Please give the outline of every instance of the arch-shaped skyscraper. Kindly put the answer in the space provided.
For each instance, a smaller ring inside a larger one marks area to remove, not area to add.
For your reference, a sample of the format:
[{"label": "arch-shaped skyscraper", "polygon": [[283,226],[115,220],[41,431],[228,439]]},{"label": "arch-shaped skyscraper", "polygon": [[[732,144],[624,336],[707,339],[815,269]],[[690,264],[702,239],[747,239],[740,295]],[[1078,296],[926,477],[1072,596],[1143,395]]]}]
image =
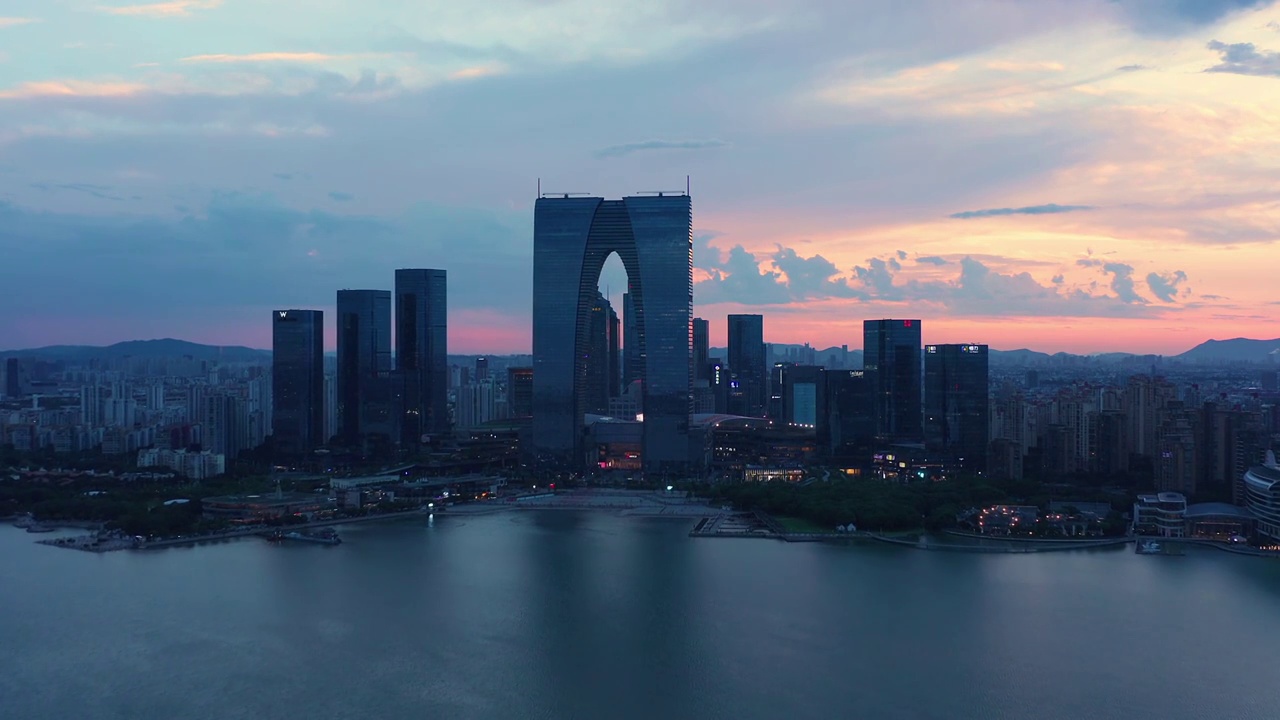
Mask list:
[{"label": "arch-shaped skyscraper", "polygon": [[589,315],[605,260],[612,254],[618,254],[628,275],[628,287],[642,352],[643,426],[642,462],[646,472],[683,471],[689,458],[688,424],[692,405],[692,241],[691,200],[687,194],[664,194],[609,200],[596,197],[541,197],[535,205],[533,319],[533,445],[538,456],[578,466],[585,462],[583,435],[587,375]]}]

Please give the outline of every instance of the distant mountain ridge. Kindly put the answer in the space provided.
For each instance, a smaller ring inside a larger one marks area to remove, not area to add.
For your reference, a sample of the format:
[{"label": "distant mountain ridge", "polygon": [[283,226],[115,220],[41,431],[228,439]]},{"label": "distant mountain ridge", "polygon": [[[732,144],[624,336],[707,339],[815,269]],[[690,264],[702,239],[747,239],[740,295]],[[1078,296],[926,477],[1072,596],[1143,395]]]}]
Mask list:
[{"label": "distant mountain ridge", "polygon": [[1235,338],[1226,340],[1208,340],[1185,352],[1173,357],[1182,360],[1196,362],[1205,362],[1260,363],[1274,361],[1280,354],[1280,339],[1262,340],[1243,338]]},{"label": "distant mountain ridge", "polygon": [[[1280,362],[1280,338],[1267,340],[1242,338],[1223,340],[1208,340],[1180,354],[1167,356],[1117,352],[1083,355],[1060,352],[1051,354],[1024,348],[1011,350],[990,350],[991,364],[1012,365],[1033,365],[1084,362],[1101,363],[1134,363],[1147,362],[1159,357],[1190,363],[1265,363]],[[156,358],[189,356],[193,359],[228,362],[250,362],[268,360],[272,351],[241,346],[216,346],[169,338],[125,341],[106,346],[59,345],[28,349],[0,351],[0,357],[34,357],[56,360],[80,361],[95,357],[112,359],[125,357]],[[818,364],[844,351],[839,346],[813,350]],[[793,348],[800,349],[804,345],[773,343],[774,355],[781,355]],[[860,364],[862,353],[861,349],[848,349],[849,361]],[[713,357],[727,358],[727,349],[711,347],[708,353]],[[492,357],[527,358],[527,353],[489,355]],[[449,357],[472,358],[482,354],[456,355]]]},{"label": "distant mountain ridge", "polygon": [[149,358],[172,358],[189,356],[196,360],[215,360],[225,362],[242,362],[259,361],[271,358],[271,351],[239,346],[222,346],[208,345],[170,338],[126,341],[106,346],[59,345],[19,350],[0,351],[0,357],[35,357],[53,360],[86,360],[92,358],[116,359],[126,357]]}]

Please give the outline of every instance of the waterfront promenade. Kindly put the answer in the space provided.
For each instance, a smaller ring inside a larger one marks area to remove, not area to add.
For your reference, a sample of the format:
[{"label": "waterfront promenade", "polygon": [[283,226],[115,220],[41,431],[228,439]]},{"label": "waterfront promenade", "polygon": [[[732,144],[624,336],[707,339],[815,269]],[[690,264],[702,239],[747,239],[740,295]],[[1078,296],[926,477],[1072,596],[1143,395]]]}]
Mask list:
[{"label": "waterfront promenade", "polygon": [[263,536],[279,530],[303,530],[359,523],[381,522],[434,515],[442,516],[468,516],[527,510],[611,510],[627,516],[694,520],[723,512],[707,505],[705,501],[678,493],[602,489],[516,496],[503,499],[429,508],[423,507],[352,517],[330,518],[283,526],[258,525],[228,529],[206,534],[139,541],[131,537],[100,538],[96,535],[90,535],[42,539],[39,544],[91,552],[107,552],[132,549],[143,550],[217,542],[255,536]]},{"label": "waterfront promenade", "polygon": [[[478,516],[529,510],[608,511],[624,516],[697,521],[687,536],[695,538],[758,538],[797,542],[874,542],[927,551],[983,553],[1035,553],[1117,547],[1134,543],[1134,537],[1077,539],[999,538],[947,530],[942,536],[890,534],[867,532],[793,532],[767,513],[734,511],[682,493],[645,490],[587,489],[522,495],[434,508],[422,507],[354,517],[331,518],[285,526],[254,525],[200,535],[140,541],[131,537],[67,536],[37,540],[41,544],[98,553],[132,549],[142,550],[220,542],[254,536],[263,536],[278,530],[303,530],[359,523],[382,522],[425,517]],[[1278,558],[1280,554],[1206,540],[1184,539],[1160,539],[1168,543],[1202,545],[1246,556]]]}]

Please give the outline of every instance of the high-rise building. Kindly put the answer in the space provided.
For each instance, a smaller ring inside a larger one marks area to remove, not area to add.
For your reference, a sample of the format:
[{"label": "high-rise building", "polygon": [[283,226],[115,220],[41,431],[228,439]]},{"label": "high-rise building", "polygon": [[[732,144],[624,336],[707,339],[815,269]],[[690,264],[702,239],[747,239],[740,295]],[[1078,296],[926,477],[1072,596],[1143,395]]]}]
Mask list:
[{"label": "high-rise building", "polygon": [[643,351],[640,338],[640,327],[633,302],[633,297],[631,293],[627,292],[622,295],[623,303],[622,326],[623,330],[622,351],[622,387],[628,387],[634,382],[643,378],[644,366]]},{"label": "high-rise building", "polygon": [[693,348],[694,380],[706,380],[708,376],[709,350],[709,322],[702,318],[693,318]]},{"label": "high-rise building", "polygon": [[242,451],[250,447],[248,420],[244,398],[233,392],[216,392],[209,395],[206,400],[206,414],[203,420],[202,435],[202,446],[204,450],[223,455],[228,463],[234,461]]},{"label": "high-rise building", "polygon": [[756,314],[730,314],[728,318],[728,365],[735,379],[730,383],[737,382],[736,393],[731,388],[729,413],[752,417],[761,417],[765,415],[767,392],[767,376],[765,343],[763,337],[763,316]]},{"label": "high-rise building", "polygon": [[309,453],[328,439],[323,437],[324,411],[323,311],[290,309],[273,311],[272,412],[272,432],[276,449],[283,454]]},{"label": "high-rise building", "polygon": [[608,395],[611,399],[619,396],[622,392],[621,372],[622,368],[622,328],[620,317],[610,304],[608,314]]},{"label": "high-rise building", "polygon": [[1168,402],[1175,400],[1177,395],[1177,388],[1163,378],[1150,375],[1137,375],[1130,377],[1126,386],[1122,405],[1129,424],[1128,437],[1134,454],[1154,459],[1158,451],[1159,415]]},{"label": "high-rise building", "polygon": [[587,413],[607,415],[609,400],[618,395],[618,369],[616,365],[618,354],[616,329],[618,324],[617,316],[608,300],[598,290],[590,307],[587,324],[587,355],[585,359],[586,379],[586,401]]},{"label": "high-rise building", "polygon": [[6,359],[4,376],[5,382],[4,386],[6,399],[15,399],[19,397],[23,394],[23,381],[22,372],[23,366],[19,358],[15,358],[11,357]]},{"label": "high-rise building", "polygon": [[725,363],[718,361],[712,361],[708,363],[707,380],[712,394],[711,409],[706,411],[721,414],[727,414],[729,410],[732,380],[730,371]]},{"label": "high-rise building", "polygon": [[579,466],[586,462],[581,430],[588,405],[585,364],[588,353],[588,317],[596,295],[601,269],[609,256],[617,252],[628,275],[625,328],[628,338],[629,373],[639,370],[643,391],[642,463],[646,472],[681,471],[687,466],[689,455],[688,426],[692,403],[692,204],[688,194],[659,195],[608,200],[596,197],[539,198],[535,211],[533,321],[534,389],[533,445],[539,456]]},{"label": "high-rise building", "polygon": [[822,367],[811,365],[784,365],[780,377],[782,403],[780,417],[789,426],[807,429],[816,429],[819,423],[826,415],[826,373]]},{"label": "high-rise building", "polygon": [[528,367],[509,367],[507,373],[507,395],[508,413],[512,419],[523,419],[533,417],[533,369]]},{"label": "high-rise building", "polygon": [[835,460],[852,460],[863,463],[868,459],[875,433],[875,411],[874,394],[869,380],[863,370],[826,371],[825,376],[826,407],[817,429],[819,437]]},{"label": "high-rise building", "polygon": [[80,418],[81,424],[89,426],[97,426],[102,420],[102,387],[95,385],[81,386],[80,393]]},{"label": "high-rise building", "polygon": [[785,389],[783,376],[786,368],[795,366],[794,362],[774,362],[769,372],[767,399],[765,407],[765,416],[786,423],[784,393]]},{"label": "high-rise building", "polygon": [[924,430],[926,443],[930,449],[943,452],[971,471],[986,472],[990,426],[988,358],[988,346],[975,344],[926,345],[924,356]]},{"label": "high-rise building", "polygon": [[1231,496],[1233,503],[1242,504],[1244,500],[1244,474],[1253,466],[1262,460],[1267,449],[1266,434],[1261,413],[1225,406],[1221,402],[1204,402],[1201,410],[1199,459],[1204,467],[1200,475],[1207,492],[1219,497]]},{"label": "high-rise building", "polygon": [[917,319],[864,320],[864,369],[875,394],[877,437],[883,441],[902,442],[919,442],[922,438],[921,345],[921,322]]},{"label": "high-rise building", "polygon": [[484,382],[490,378],[489,369],[489,361],[487,357],[477,357],[475,361],[475,382]]},{"label": "high-rise building", "polygon": [[352,445],[391,443],[393,434],[391,332],[391,292],[383,290],[340,290],[337,294],[337,432],[345,444]]},{"label": "high-rise building", "polygon": [[1155,441],[1157,453],[1154,464],[1156,488],[1161,491],[1179,492],[1188,496],[1196,494],[1199,488],[1203,467],[1199,457],[1200,448],[1196,438],[1201,432],[1199,426],[1200,414],[1196,409],[1187,407],[1181,400],[1169,400],[1158,414],[1158,422]]},{"label": "high-rise building", "polygon": [[470,429],[495,419],[497,408],[494,384],[488,380],[459,387],[457,391],[457,401],[455,405],[455,413],[456,427],[461,430]]},{"label": "high-rise building", "polygon": [[450,426],[448,404],[449,368],[447,358],[447,308],[446,271],[435,269],[398,269],[395,274],[396,318],[396,373],[398,390],[400,437],[402,445],[413,447],[429,436],[449,433]]}]

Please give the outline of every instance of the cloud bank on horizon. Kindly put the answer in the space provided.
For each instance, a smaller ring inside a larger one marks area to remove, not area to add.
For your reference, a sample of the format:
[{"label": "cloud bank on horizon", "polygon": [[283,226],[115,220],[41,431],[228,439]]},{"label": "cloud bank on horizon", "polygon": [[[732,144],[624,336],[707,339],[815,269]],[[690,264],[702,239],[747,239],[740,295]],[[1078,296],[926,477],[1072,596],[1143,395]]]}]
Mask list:
[{"label": "cloud bank on horizon", "polygon": [[[280,307],[331,308],[340,287],[391,287],[395,267],[444,267],[450,271],[451,349],[478,353],[528,350],[533,187],[615,196],[694,183],[696,312],[712,321],[712,341],[722,343],[727,312],[764,312],[769,341],[860,345],[861,319],[904,315],[925,318],[926,340],[1074,351],[1179,351],[1209,337],[1274,334],[1272,282],[1280,213],[1280,0],[1044,0],[1015,4],[930,0],[911,3],[800,0],[785,7],[761,0],[651,1],[495,0],[479,5],[374,0],[316,5],[308,0],[102,0],[68,3],[9,0],[0,19],[0,258],[0,347],[23,347],[169,336],[223,344],[269,345],[268,311]],[[616,297],[624,280],[611,265],[603,282]]]}]

